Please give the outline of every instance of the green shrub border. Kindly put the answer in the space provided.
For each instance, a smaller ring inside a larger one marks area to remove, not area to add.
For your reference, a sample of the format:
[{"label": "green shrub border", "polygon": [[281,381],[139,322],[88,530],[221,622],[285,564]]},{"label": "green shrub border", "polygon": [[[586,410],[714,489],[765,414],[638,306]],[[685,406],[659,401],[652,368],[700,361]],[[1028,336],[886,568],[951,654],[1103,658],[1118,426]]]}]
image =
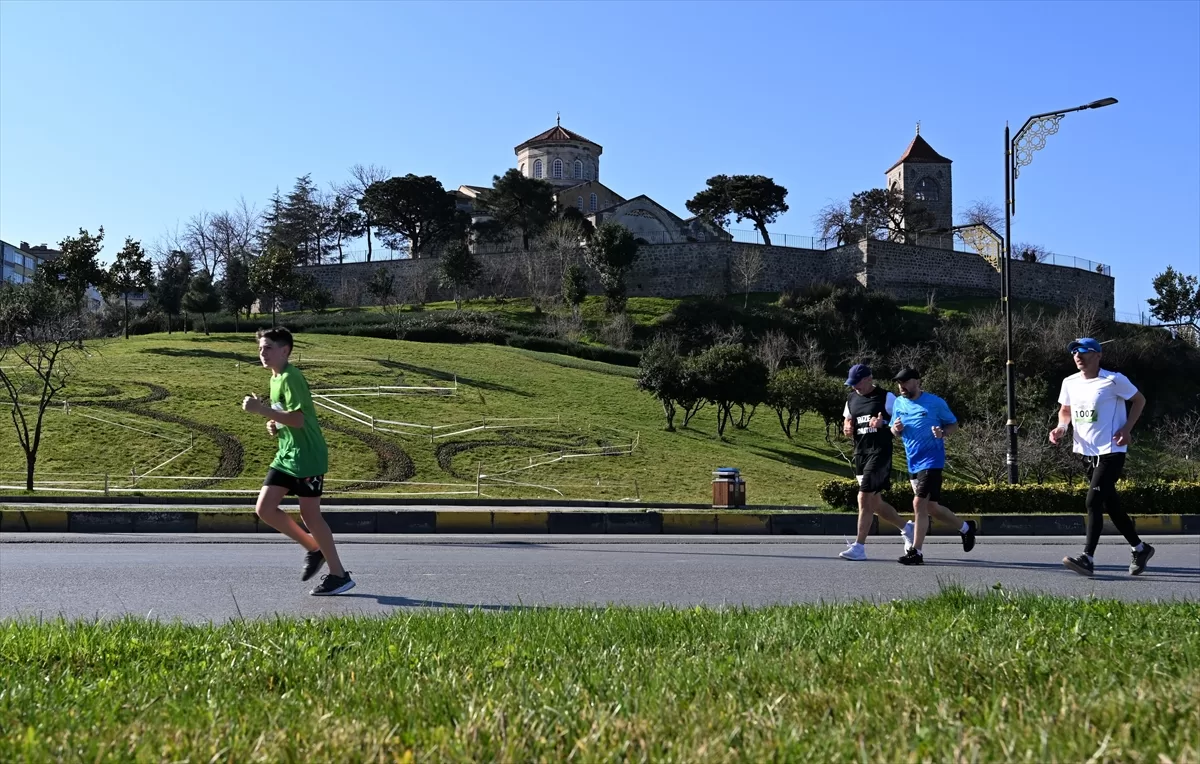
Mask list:
[{"label": "green shrub border", "polygon": [[[1008,514],[1077,514],[1085,512],[1085,501],[1088,488],[1086,484],[1009,485],[1005,484],[982,485],[960,484],[946,484],[943,490],[942,504],[959,513]],[[1200,483],[1184,482],[1122,482],[1117,485],[1123,509],[1131,514],[1157,514],[1194,513],[1200,511]],[[822,499],[834,509],[857,510],[858,485],[854,480],[836,479],[823,482],[819,488]],[[911,505],[912,493],[907,484],[895,480],[893,487],[884,493],[885,500],[902,512]]]}]

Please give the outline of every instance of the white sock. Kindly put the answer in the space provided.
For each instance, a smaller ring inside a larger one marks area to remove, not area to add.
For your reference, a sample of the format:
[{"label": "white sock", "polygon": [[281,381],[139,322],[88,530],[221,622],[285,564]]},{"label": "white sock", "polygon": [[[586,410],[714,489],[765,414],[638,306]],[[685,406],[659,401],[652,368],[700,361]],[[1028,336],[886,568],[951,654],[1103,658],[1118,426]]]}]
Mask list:
[{"label": "white sock", "polygon": [[1139,542],[1139,544],[1131,549],[1135,552],[1140,552],[1144,550],[1144,543],[1142,542]]},{"label": "white sock", "polygon": [[966,534],[969,530],[969,525],[964,521],[960,529],[960,534]]}]

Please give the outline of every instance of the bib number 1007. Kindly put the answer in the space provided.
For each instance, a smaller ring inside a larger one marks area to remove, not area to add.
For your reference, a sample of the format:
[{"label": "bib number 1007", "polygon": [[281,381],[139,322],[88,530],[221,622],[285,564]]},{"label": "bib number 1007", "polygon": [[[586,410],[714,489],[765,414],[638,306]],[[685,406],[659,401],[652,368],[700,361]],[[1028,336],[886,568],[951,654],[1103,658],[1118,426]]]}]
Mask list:
[{"label": "bib number 1007", "polygon": [[1076,409],[1074,413],[1074,420],[1078,422],[1094,423],[1097,422],[1097,411],[1094,409]]}]

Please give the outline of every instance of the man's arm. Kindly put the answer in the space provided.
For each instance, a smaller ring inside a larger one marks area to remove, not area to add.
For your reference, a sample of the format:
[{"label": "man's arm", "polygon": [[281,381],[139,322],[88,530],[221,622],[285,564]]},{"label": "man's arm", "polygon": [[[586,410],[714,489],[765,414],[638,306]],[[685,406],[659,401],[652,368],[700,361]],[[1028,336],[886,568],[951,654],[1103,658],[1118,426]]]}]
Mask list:
[{"label": "man's arm", "polygon": [[1145,396],[1139,391],[1129,399],[1131,403],[1131,408],[1126,423],[1114,436],[1114,440],[1118,446],[1126,446],[1129,442],[1131,431],[1143,412],[1146,402]]},{"label": "man's arm", "polygon": [[245,397],[243,403],[243,409],[248,412],[257,414],[280,424],[297,429],[304,428],[304,415],[302,410],[298,409],[291,411],[278,411],[274,409],[264,400],[255,394]]}]

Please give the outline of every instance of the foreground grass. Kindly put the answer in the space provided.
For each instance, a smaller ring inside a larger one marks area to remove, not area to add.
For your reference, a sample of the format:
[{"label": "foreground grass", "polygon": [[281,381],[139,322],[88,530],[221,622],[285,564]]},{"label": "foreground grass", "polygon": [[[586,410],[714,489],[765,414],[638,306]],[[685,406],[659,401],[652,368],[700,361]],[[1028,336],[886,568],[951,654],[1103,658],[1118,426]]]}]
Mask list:
[{"label": "foreground grass", "polygon": [[564,609],[469,612],[194,626],[127,620],[110,623],[7,623],[0,626],[0,761],[77,761],[110,758],[153,761],[613,761],[1063,761],[1198,762],[1200,753],[1200,607],[1193,604],[1136,604],[948,591],[929,600],[875,605],[774,607],[756,610]]}]

